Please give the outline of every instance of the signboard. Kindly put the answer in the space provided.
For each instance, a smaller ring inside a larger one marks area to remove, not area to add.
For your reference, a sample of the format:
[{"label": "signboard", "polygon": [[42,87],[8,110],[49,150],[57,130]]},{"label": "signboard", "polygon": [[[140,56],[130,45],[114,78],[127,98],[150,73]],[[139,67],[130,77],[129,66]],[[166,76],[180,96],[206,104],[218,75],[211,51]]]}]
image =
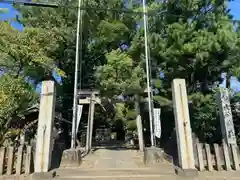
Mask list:
[{"label": "signboard", "polygon": [[78,130],[79,127],[82,114],[83,105],[78,105],[77,108],[77,122],[76,126],[77,124],[76,128],[76,132],[77,134]]},{"label": "signboard", "polygon": [[51,3],[49,4],[53,3],[60,2],[60,0],[0,0],[0,2],[14,2],[18,3],[18,2],[22,3],[26,2],[26,3],[30,2],[35,3]]},{"label": "signboard", "polygon": [[154,132],[156,137],[159,138],[161,137],[161,121],[160,117],[161,113],[161,109],[159,108],[155,108],[153,109],[154,117]]},{"label": "signboard", "polygon": [[0,0],[0,3],[8,3],[12,4],[13,3],[27,5],[32,6],[36,6],[51,7],[57,7],[58,3],[59,5],[60,0]]},{"label": "signboard", "polygon": [[217,95],[217,99],[220,112],[220,121],[222,132],[223,137],[229,145],[230,144],[236,144],[236,139],[234,127],[232,115],[230,103],[229,93],[228,89],[224,88],[220,88],[220,89]]},{"label": "signboard", "polygon": [[5,3],[4,2],[8,3],[12,2],[17,3],[43,3],[50,4],[55,3],[60,1],[58,0],[0,0],[0,2],[1,2]]}]

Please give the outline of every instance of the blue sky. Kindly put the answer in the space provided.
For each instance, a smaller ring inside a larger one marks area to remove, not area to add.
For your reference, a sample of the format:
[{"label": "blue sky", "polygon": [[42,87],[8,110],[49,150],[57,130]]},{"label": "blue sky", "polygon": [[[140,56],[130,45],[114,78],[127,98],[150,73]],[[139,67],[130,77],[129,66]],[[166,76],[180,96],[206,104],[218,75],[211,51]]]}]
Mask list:
[{"label": "blue sky", "polygon": [[234,19],[240,19],[240,0],[235,0],[232,2],[230,2],[229,7],[231,11],[231,15],[232,13],[234,15]]},{"label": "blue sky", "polygon": [[[2,20],[8,20],[16,17],[16,15],[20,15],[19,12],[14,9],[11,4],[4,3],[0,3],[0,9],[8,9],[8,12],[4,14],[1,14],[0,18],[0,22]],[[12,26],[13,26],[18,29],[21,30],[23,29],[23,26],[20,24],[16,22],[12,21],[11,22]]]},{"label": "blue sky", "polygon": [[[8,9],[8,12],[5,14],[0,16],[0,21],[3,20],[8,20],[17,16],[15,15],[20,15],[11,5],[11,4],[0,3],[0,9]],[[240,20],[240,0],[236,0],[234,1],[229,3],[229,7],[231,11],[231,13],[234,17],[234,19]],[[231,80],[231,87],[233,90],[240,91],[240,84],[237,80],[237,79],[233,77]],[[14,27],[20,30],[23,30],[23,26],[20,24],[13,21],[11,23],[13,27]],[[55,72],[54,75],[58,82],[60,79],[61,78],[57,76]],[[223,82],[222,86],[224,86],[226,82]]]}]

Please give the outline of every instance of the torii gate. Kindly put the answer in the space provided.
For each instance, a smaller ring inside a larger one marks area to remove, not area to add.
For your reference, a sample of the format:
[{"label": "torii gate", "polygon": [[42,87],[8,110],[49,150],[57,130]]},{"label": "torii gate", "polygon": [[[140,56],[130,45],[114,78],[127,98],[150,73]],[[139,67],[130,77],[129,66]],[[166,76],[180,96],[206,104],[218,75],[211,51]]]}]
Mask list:
[{"label": "torii gate", "polygon": [[88,122],[87,128],[86,143],[86,152],[89,152],[92,146],[92,142],[93,124],[94,120],[95,104],[101,104],[101,101],[99,97],[98,96],[98,91],[94,90],[86,90],[86,89],[79,92],[79,98],[78,103],[81,105],[89,105]]},{"label": "torii gate", "polygon": [[[98,90],[92,90],[84,89],[79,92],[79,97],[78,101],[79,105],[89,105],[88,122],[87,128],[86,143],[86,151],[87,153],[91,150],[92,146],[92,140],[93,128],[94,116],[95,108],[95,104],[100,104],[101,106],[102,102],[100,96],[99,97],[100,94]],[[139,150],[142,151],[143,151],[144,147],[143,138],[142,119],[140,113],[140,101],[138,97],[136,95],[135,98],[135,108],[137,115],[136,121],[137,125],[138,134],[139,144]],[[114,100],[114,103],[122,102],[126,102],[127,101],[121,100]],[[144,94],[146,93],[145,91]]]}]

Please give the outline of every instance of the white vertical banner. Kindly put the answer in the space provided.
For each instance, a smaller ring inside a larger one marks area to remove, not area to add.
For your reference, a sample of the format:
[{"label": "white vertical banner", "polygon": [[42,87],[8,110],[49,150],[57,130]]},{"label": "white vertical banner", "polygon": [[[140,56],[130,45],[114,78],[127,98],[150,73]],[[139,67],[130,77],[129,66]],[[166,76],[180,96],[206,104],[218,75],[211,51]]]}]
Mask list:
[{"label": "white vertical banner", "polygon": [[154,117],[154,131],[155,135],[157,138],[161,138],[161,121],[160,117],[161,113],[161,109],[159,108],[155,108],[153,109]]},{"label": "white vertical banner", "polygon": [[78,130],[79,127],[82,114],[83,105],[78,105],[77,108],[77,118],[76,131],[77,134]]}]

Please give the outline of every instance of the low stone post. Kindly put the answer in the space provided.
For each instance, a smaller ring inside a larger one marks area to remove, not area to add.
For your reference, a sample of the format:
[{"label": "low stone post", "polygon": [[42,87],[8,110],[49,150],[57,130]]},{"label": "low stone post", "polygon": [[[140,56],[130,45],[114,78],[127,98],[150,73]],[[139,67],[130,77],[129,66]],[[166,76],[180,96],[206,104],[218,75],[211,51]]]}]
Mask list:
[{"label": "low stone post", "polygon": [[1,147],[0,150],[0,176],[3,175],[4,167],[4,163],[6,148],[5,147]]},{"label": "low stone post", "polygon": [[196,145],[197,151],[198,163],[199,167],[199,171],[204,171],[205,167],[204,165],[203,154],[203,147],[202,143],[197,143]]},{"label": "low stone post", "polygon": [[31,173],[31,169],[32,155],[32,146],[28,146],[26,147],[26,151],[25,166],[25,174],[30,174]]},{"label": "low stone post", "polygon": [[22,174],[21,173],[22,167],[23,153],[23,146],[20,146],[18,147],[17,158],[16,173],[18,175]]},{"label": "low stone post", "polygon": [[214,149],[216,160],[216,168],[218,171],[222,170],[221,163],[221,159],[219,145],[218,144],[214,144]]},{"label": "low stone post", "polygon": [[212,155],[211,153],[210,146],[209,144],[205,144],[205,149],[207,160],[207,166],[209,171],[213,171]]},{"label": "low stone post", "polygon": [[7,152],[8,156],[7,167],[7,175],[11,175],[12,174],[13,166],[14,152],[14,148],[12,147],[8,147],[8,152],[7,150],[8,154]]}]

